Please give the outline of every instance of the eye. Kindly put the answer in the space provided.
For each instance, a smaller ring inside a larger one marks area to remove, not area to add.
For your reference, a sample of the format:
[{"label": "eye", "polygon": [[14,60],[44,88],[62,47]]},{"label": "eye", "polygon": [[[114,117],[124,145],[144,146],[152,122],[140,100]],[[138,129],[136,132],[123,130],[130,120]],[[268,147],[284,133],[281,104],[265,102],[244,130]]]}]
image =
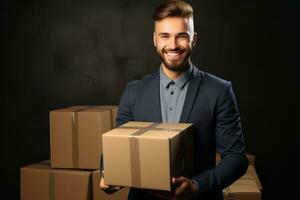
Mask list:
[{"label": "eye", "polygon": [[160,38],[163,39],[168,39],[168,35],[161,35]]},{"label": "eye", "polygon": [[180,36],[179,34],[178,39],[187,40],[189,39],[189,36],[184,34],[181,35]]}]

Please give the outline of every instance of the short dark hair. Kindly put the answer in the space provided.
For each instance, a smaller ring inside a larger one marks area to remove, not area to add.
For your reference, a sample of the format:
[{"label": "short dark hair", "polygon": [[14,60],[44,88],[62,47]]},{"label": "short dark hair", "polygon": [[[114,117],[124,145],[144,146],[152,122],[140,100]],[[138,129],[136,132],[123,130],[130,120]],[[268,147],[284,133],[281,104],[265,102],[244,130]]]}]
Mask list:
[{"label": "short dark hair", "polygon": [[188,18],[193,17],[193,10],[192,6],[188,3],[182,0],[168,0],[161,4],[157,7],[153,14],[153,20],[155,21],[159,21],[165,18],[170,17],[181,17]]}]

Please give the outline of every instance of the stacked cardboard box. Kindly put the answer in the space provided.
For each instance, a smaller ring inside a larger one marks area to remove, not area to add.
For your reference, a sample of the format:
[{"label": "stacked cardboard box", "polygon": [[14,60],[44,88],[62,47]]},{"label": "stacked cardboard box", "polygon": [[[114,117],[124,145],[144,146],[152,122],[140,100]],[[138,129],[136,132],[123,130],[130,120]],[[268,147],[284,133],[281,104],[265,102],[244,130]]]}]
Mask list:
[{"label": "stacked cardboard box", "polygon": [[[249,165],[247,170],[244,176],[243,176],[232,184],[223,190],[224,200],[261,200],[262,185],[261,184],[258,176],[255,169],[255,156],[247,153],[247,157],[249,161]],[[216,158],[217,164],[220,160],[220,155],[217,154]]]},{"label": "stacked cardboard box", "polygon": [[99,169],[101,150],[101,133],[104,133],[110,130],[115,126],[114,122],[116,117],[117,107],[112,107],[112,108],[100,106],[75,106],[56,110],[50,112],[50,133],[51,155],[51,167],[54,168],[88,169]]},{"label": "stacked cardboard box", "polygon": [[77,200],[92,200],[92,196],[91,177],[91,171],[81,170],[52,169],[50,166],[50,161],[46,161],[21,168],[21,200],[64,200],[68,199]]},{"label": "stacked cardboard box", "polygon": [[117,113],[117,106],[75,106],[56,110],[50,112],[50,131],[51,161],[46,161],[27,166],[21,168],[21,200],[67,200],[65,199],[80,200],[105,199],[109,200],[126,199],[128,191],[127,187],[112,195],[107,195],[99,188],[100,176],[99,168],[100,166],[100,156],[102,152],[101,144],[102,134],[110,130],[115,127],[115,120]]}]

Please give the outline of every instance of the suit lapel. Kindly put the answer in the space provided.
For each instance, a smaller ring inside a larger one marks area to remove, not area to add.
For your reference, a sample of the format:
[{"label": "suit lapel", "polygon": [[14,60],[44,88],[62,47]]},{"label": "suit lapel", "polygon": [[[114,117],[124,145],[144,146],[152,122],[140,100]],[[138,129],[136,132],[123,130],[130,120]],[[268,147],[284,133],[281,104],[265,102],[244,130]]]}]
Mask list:
[{"label": "suit lapel", "polygon": [[203,77],[203,75],[200,70],[199,70],[194,66],[193,65],[193,69],[191,77],[190,76],[191,80],[190,79],[189,83],[182,111],[180,118],[180,123],[187,123],[191,112],[193,108],[195,102]]},{"label": "suit lapel", "polygon": [[151,118],[155,121],[153,122],[162,122],[161,108],[160,93],[160,81],[159,70],[155,75],[153,81],[152,87],[152,91],[149,92],[149,94],[153,94],[154,96],[154,98],[150,96],[149,95],[149,99],[153,99],[153,101],[148,104],[150,105],[148,105],[150,109],[148,114],[152,113],[152,114]]}]

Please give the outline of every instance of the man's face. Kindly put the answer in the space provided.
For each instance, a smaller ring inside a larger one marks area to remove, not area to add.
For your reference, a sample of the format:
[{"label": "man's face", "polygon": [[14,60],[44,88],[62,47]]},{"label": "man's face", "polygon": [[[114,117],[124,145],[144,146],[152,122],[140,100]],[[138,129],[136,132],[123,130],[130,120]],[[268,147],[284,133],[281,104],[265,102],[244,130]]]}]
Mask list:
[{"label": "man's face", "polygon": [[172,17],[168,17],[166,18],[155,22],[155,31],[153,37],[154,44],[159,55],[165,67],[173,71],[183,71],[187,69],[192,49],[195,44],[196,40],[196,34],[193,29],[193,22],[192,18]]}]

